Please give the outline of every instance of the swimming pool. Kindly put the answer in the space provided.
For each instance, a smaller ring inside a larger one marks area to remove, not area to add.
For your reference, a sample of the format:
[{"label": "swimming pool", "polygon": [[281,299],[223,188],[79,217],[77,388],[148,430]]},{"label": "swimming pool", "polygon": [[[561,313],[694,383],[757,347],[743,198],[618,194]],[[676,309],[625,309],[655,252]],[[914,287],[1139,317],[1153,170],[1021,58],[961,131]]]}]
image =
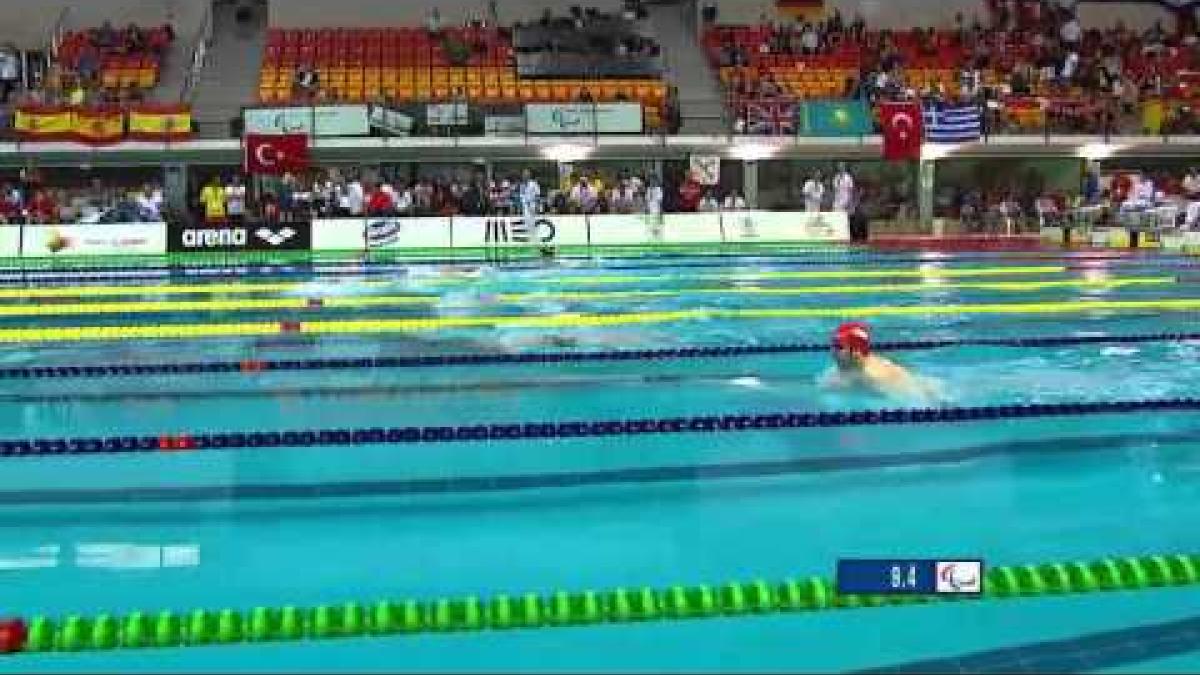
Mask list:
[{"label": "swimming pool", "polygon": [[[0,272],[0,438],[7,439],[0,490],[0,615],[64,617],[293,607],[610,590],[829,576],[841,557],[981,558],[1000,566],[1196,552],[1200,431],[1196,413],[1200,262],[1171,254],[790,251],[782,254],[568,258],[553,264],[325,263],[241,269],[235,280],[201,271]],[[976,669],[1087,656],[1085,669],[1200,667],[1200,645],[1168,640],[1172,623],[1195,617],[1194,586],[1124,592],[514,630],[449,631],[325,640],[25,654],[0,659],[0,669],[294,669],[755,670],[884,668],[955,656]],[[887,354],[944,384],[944,402],[889,400],[821,389],[829,332],[846,319],[868,320]],[[922,417],[839,413],[913,408],[968,411]],[[1150,400],[1158,407],[1107,404]]]}]

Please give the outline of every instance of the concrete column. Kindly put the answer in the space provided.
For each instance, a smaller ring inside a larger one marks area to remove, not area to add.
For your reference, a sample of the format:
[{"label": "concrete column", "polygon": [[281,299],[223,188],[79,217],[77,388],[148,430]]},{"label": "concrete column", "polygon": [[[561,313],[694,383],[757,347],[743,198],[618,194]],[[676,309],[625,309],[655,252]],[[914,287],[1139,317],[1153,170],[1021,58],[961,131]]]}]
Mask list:
[{"label": "concrete column", "polygon": [[186,212],[188,204],[188,168],[186,164],[180,163],[168,163],[163,165],[163,172],[162,181],[165,203],[171,209],[177,212]]},{"label": "concrete column", "polygon": [[919,221],[922,226],[928,228],[932,227],[934,214],[935,165],[935,161],[923,159],[919,161],[917,186],[918,190],[918,211]]},{"label": "concrete column", "polygon": [[758,161],[743,161],[743,195],[749,208],[759,208]]}]

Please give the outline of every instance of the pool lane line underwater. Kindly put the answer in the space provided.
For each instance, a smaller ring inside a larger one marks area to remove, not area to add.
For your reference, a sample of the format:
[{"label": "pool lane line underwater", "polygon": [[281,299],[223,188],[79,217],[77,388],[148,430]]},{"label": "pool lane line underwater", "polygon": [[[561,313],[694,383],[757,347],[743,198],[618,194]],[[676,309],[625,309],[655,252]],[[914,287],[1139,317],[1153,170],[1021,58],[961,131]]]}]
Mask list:
[{"label": "pool lane line underwater", "polygon": [[[751,479],[775,479],[818,474],[955,465],[980,460],[1035,455],[1065,455],[1119,451],[1153,442],[1161,446],[1194,444],[1200,437],[1200,430],[1187,432],[1118,434],[1100,436],[1042,438],[918,452],[822,455],[791,459],[629,467],[600,470],[376,480],[345,480],[310,483],[245,483],[147,487],[18,489],[0,491],[0,506],[26,506],[179,503],[343,499],[371,497],[459,496],[493,493],[590,488],[671,483],[699,483]],[[18,521],[25,526],[30,521],[23,517]],[[78,520],[80,513],[68,517]]]},{"label": "pool lane line underwater", "polygon": [[12,460],[65,455],[94,455],[258,449],[510,441],[710,433],[738,433],[819,428],[943,424],[1040,418],[1136,414],[1150,412],[1192,412],[1200,410],[1200,398],[1181,398],[910,409],[888,409],[835,412],[792,411],[626,419],[492,423],[475,425],[292,429],[268,431],[226,431],[94,437],[50,437],[0,440],[0,457]]},{"label": "pool lane line underwater", "polygon": [[654,324],[694,321],[721,320],[759,320],[811,318],[861,319],[866,317],[983,314],[1032,315],[1135,311],[1194,312],[1200,309],[1200,298],[1143,300],[1079,300],[1064,302],[796,308],[698,308],[677,310],[616,313],[474,316],[427,318],[380,318],[264,321],[233,323],[152,324],[101,326],[72,326],[0,329],[0,343],[68,342],[143,339],[193,339],[223,337],[258,337],[281,335],[317,335],[376,334],[435,331],[453,328],[564,328]]},{"label": "pool lane line underwater", "polygon": [[[709,275],[692,275],[592,276],[582,275],[547,278],[515,278],[504,282],[519,283],[550,283],[570,285],[582,279],[582,283],[625,283],[658,282],[676,280],[691,281],[696,279],[715,280],[793,279],[894,278],[918,277],[931,279],[1054,274],[1067,272],[1063,266],[1025,266],[1021,267],[923,268],[893,268],[865,270],[840,270],[752,272]],[[219,293],[235,294],[302,290],[313,282],[241,282],[237,283],[172,284],[158,286],[123,285],[117,286],[86,286],[0,287],[0,298],[22,298],[110,296],[149,294]],[[354,281],[354,285],[370,288],[394,285],[399,282],[416,281],[430,285],[458,285],[475,284],[488,280],[472,276],[441,277],[397,275],[395,279],[384,281]],[[71,282],[79,282],[79,277],[70,277]]]},{"label": "pool lane line underwater", "polygon": [[[1177,278],[1168,277],[1151,277],[1005,282],[963,282],[896,284],[778,287],[683,288],[665,290],[595,291],[545,291],[514,293],[489,293],[480,298],[494,304],[518,304],[534,301],[608,301],[670,298],[692,295],[715,296],[767,296],[780,297],[818,295],[846,295],[910,293],[956,290],[982,290],[1009,293],[1029,293],[1058,289],[1110,289],[1177,285]],[[173,301],[169,300],[69,303],[56,302],[33,304],[0,304],[0,317],[59,316],[101,314],[146,314],[188,312],[354,309],[401,306],[434,306],[446,301],[441,295],[323,295],[318,291],[306,297],[241,298]],[[158,295],[171,293],[159,290],[138,295]]]},{"label": "pool lane line underwater", "polygon": [[[371,263],[366,265],[352,264],[337,266],[298,266],[292,265],[273,267],[222,266],[181,268],[162,268],[153,273],[134,270],[119,274],[105,273],[102,268],[75,271],[50,268],[18,273],[0,273],[0,286],[22,287],[34,282],[63,283],[76,283],[82,280],[101,282],[160,280],[172,278],[219,278],[234,277],[273,278],[314,277],[318,278],[352,276],[381,277],[394,276],[416,265]],[[499,265],[476,261],[441,260],[437,261],[422,261],[422,265],[442,264],[447,265],[471,262],[508,271],[571,271],[597,269],[611,271],[659,269],[723,268],[739,266],[734,264],[704,262],[690,263],[682,262],[669,265],[609,265],[600,260],[592,267],[529,265],[531,266]],[[1093,271],[1097,269],[1146,269],[1159,271],[1189,269],[1200,269],[1200,261],[1194,263],[1180,263],[1163,262],[1153,263],[1123,262],[1119,265],[1097,264],[1067,264],[1062,270],[1068,272]],[[845,262],[778,262],[768,263],[748,261],[742,265],[753,264],[779,267],[852,265]],[[950,261],[915,259],[911,261],[931,265],[940,265]],[[897,261],[878,261],[884,263]]]},{"label": "pool lane line underwater", "polygon": [[[339,370],[447,367],[519,364],[547,364],[704,359],[803,353],[823,353],[829,351],[829,344],[822,342],[754,345],[705,346],[642,350],[533,352],[519,353],[477,353],[388,357],[350,357],[310,359],[214,361],[198,362],[33,366],[0,368],[0,379],[56,379],[166,375],[176,376],[221,373],[255,374],[270,371]],[[1104,344],[1139,344],[1161,342],[1184,342],[1200,340],[1200,333],[1157,333],[1130,335],[1077,335],[1003,338],[958,338],[884,342],[875,342],[875,349],[882,351],[920,351],[953,347],[986,346],[1035,349]]]},{"label": "pool lane line underwater", "polygon": [[763,579],[708,585],[626,588],[476,596],[362,602],[354,600],[335,605],[205,609],[185,611],[136,611],[124,614],[11,617],[0,623],[7,637],[1,645],[10,655],[204,646],[439,633],[605,625],[771,615],[776,614],[934,604],[984,602],[1025,598],[1186,587],[1200,583],[1200,557],[1191,553],[990,567],[986,570],[980,595],[841,595],[832,580],[817,576],[769,582]]}]

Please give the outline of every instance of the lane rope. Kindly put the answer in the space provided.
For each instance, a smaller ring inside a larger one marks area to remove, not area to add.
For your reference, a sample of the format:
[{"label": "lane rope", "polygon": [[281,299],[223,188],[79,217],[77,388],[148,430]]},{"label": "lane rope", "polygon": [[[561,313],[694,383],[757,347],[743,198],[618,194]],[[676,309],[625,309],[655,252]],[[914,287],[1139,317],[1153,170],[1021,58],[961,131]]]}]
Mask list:
[{"label": "lane rope", "polygon": [[97,455],[175,451],[223,450],[460,442],[486,442],[519,440],[762,431],[798,429],[952,423],[1071,416],[1118,415],[1152,412],[1200,411],[1200,397],[1045,404],[1022,404],[940,408],[865,410],[849,412],[786,412],[613,420],[498,423],[469,425],[307,429],[280,431],[218,432],[148,435],[0,440],[0,458],[22,458],[61,455]]},{"label": "lane rope", "polygon": [[[195,375],[215,373],[259,373],[267,371],[336,370],[470,366],[519,364],[552,364],[603,361],[647,361],[701,359],[799,353],[823,353],[829,350],[828,343],[784,343],[763,345],[704,346],[638,350],[516,353],[482,353],[388,357],[354,357],[311,359],[274,360],[249,359],[236,361],[38,366],[0,368],[0,379],[60,379],[102,377],[164,375]],[[1158,333],[1131,335],[1080,335],[1002,338],[956,338],[885,342],[876,342],[875,349],[879,351],[915,351],[953,347],[986,346],[1021,348],[1039,348],[1096,344],[1133,344],[1159,342],[1183,342],[1200,340],[1200,333]]]},{"label": "lane rope", "polygon": [[217,337],[258,337],[285,334],[331,335],[338,334],[375,334],[432,331],[453,328],[570,328],[665,323],[686,321],[818,318],[857,318],[884,316],[910,316],[980,314],[1068,314],[1103,311],[1110,312],[1124,311],[1193,312],[1200,308],[1200,298],[1148,300],[1080,300],[1065,302],[897,306],[720,309],[710,308],[603,314],[563,313],[548,315],[326,320],[306,321],[295,320],[224,323],[46,327],[0,329],[0,343],[99,341],[133,339],[195,339]]},{"label": "lane rope", "polygon": [[817,576],[769,582],[761,578],[745,582],[575,591],[559,590],[543,593],[378,601],[367,603],[352,600],[336,605],[236,608],[87,615],[73,614],[60,618],[41,615],[0,621],[6,635],[5,652],[32,653],[184,647],[412,634],[543,628],[748,616],[955,602],[984,602],[1023,598],[1193,586],[1200,583],[1200,554],[1173,554],[989,567],[985,575],[981,595],[845,595],[837,592],[835,581]]},{"label": "lane rope", "polygon": [[[1016,293],[1065,288],[1112,289],[1139,286],[1159,286],[1176,284],[1175,277],[1139,277],[1126,279],[1070,280],[1020,282],[965,282],[836,286],[776,287],[743,286],[728,288],[685,288],[662,290],[496,293],[492,296],[498,303],[521,303],[531,301],[579,301],[669,298],[682,295],[757,296],[849,295],[881,293],[916,293],[946,290],[983,290]],[[153,313],[349,309],[421,305],[430,306],[444,302],[440,295],[369,295],[352,297],[315,293],[310,297],[284,297],[173,301],[103,302],[33,304],[0,304],[0,317],[57,316],[100,314],[149,314]],[[154,295],[176,292],[166,289],[190,289],[194,286],[173,286],[155,290]],[[284,290],[296,290],[300,285],[274,284],[269,286]],[[204,292],[218,293],[229,292],[218,289]],[[234,292],[255,292],[251,289]],[[231,285],[217,285],[229,289]]]}]

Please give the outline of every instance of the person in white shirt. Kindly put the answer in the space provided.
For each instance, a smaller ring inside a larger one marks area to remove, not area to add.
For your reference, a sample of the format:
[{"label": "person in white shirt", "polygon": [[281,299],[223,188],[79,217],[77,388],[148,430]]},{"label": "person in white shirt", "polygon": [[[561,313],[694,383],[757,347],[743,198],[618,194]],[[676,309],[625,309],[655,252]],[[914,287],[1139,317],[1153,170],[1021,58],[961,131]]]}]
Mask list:
[{"label": "person in white shirt", "polygon": [[227,216],[232,222],[237,223],[242,222],[245,216],[246,187],[241,181],[238,175],[234,174],[231,179],[229,184],[225,187]]},{"label": "person in white shirt", "polygon": [[141,217],[146,222],[158,222],[161,218],[160,207],[153,201],[153,188],[148,184],[144,189],[136,194],[135,203]]},{"label": "person in white shirt", "polygon": [[414,204],[412,192],[408,187],[395,191],[394,200],[395,209],[399,214],[408,215]]},{"label": "person in white shirt", "polygon": [[814,171],[810,177],[803,185],[802,192],[805,204],[805,210],[809,212],[820,212],[825,189],[819,171]]},{"label": "person in white shirt", "polygon": [[572,188],[569,194],[568,199],[569,203],[576,208],[582,213],[589,214],[593,212],[595,208],[598,196],[595,190],[591,186],[586,177],[581,176],[578,181]]},{"label": "person in white shirt", "polygon": [[1072,50],[1067,55],[1064,61],[1060,74],[1060,78],[1064,84],[1070,83],[1074,77],[1078,69],[1080,59],[1079,55],[1076,51]]},{"label": "person in white shirt", "polygon": [[358,217],[364,215],[365,201],[365,191],[361,182],[357,178],[349,182],[346,188],[346,207],[351,217]]},{"label": "person in white shirt", "polygon": [[720,210],[720,203],[715,196],[714,191],[710,189],[704,195],[698,205],[697,210],[700,212],[714,212]]},{"label": "person in white shirt", "polygon": [[1077,18],[1072,16],[1067,22],[1063,24],[1060,30],[1060,36],[1062,40],[1068,47],[1072,47],[1076,45],[1080,42],[1082,35],[1082,30],[1079,22]]},{"label": "person in white shirt", "polygon": [[526,169],[523,173],[523,180],[520,186],[519,192],[519,196],[523,217],[526,223],[533,223],[536,217],[541,197],[541,189],[539,183],[534,179],[530,170]]},{"label": "person in white shirt", "polygon": [[646,212],[651,215],[661,215],[663,211],[662,207],[664,196],[664,192],[662,187],[657,178],[653,177],[649,181],[646,190]]},{"label": "person in white shirt", "polygon": [[725,197],[722,206],[722,210],[729,211],[744,210],[747,208],[747,204],[745,200],[737,190],[731,190]]},{"label": "person in white shirt", "polygon": [[833,180],[833,189],[834,193],[832,209],[835,211],[849,212],[851,208],[855,185],[853,178],[849,172],[845,163],[839,163],[838,167],[838,171]]},{"label": "person in white shirt", "polygon": [[1153,180],[1146,176],[1136,176],[1132,178],[1132,183],[1125,200],[1121,205],[1121,208],[1127,210],[1140,210],[1148,208],[1154,205],[1154,199],[1155,191]]}]

